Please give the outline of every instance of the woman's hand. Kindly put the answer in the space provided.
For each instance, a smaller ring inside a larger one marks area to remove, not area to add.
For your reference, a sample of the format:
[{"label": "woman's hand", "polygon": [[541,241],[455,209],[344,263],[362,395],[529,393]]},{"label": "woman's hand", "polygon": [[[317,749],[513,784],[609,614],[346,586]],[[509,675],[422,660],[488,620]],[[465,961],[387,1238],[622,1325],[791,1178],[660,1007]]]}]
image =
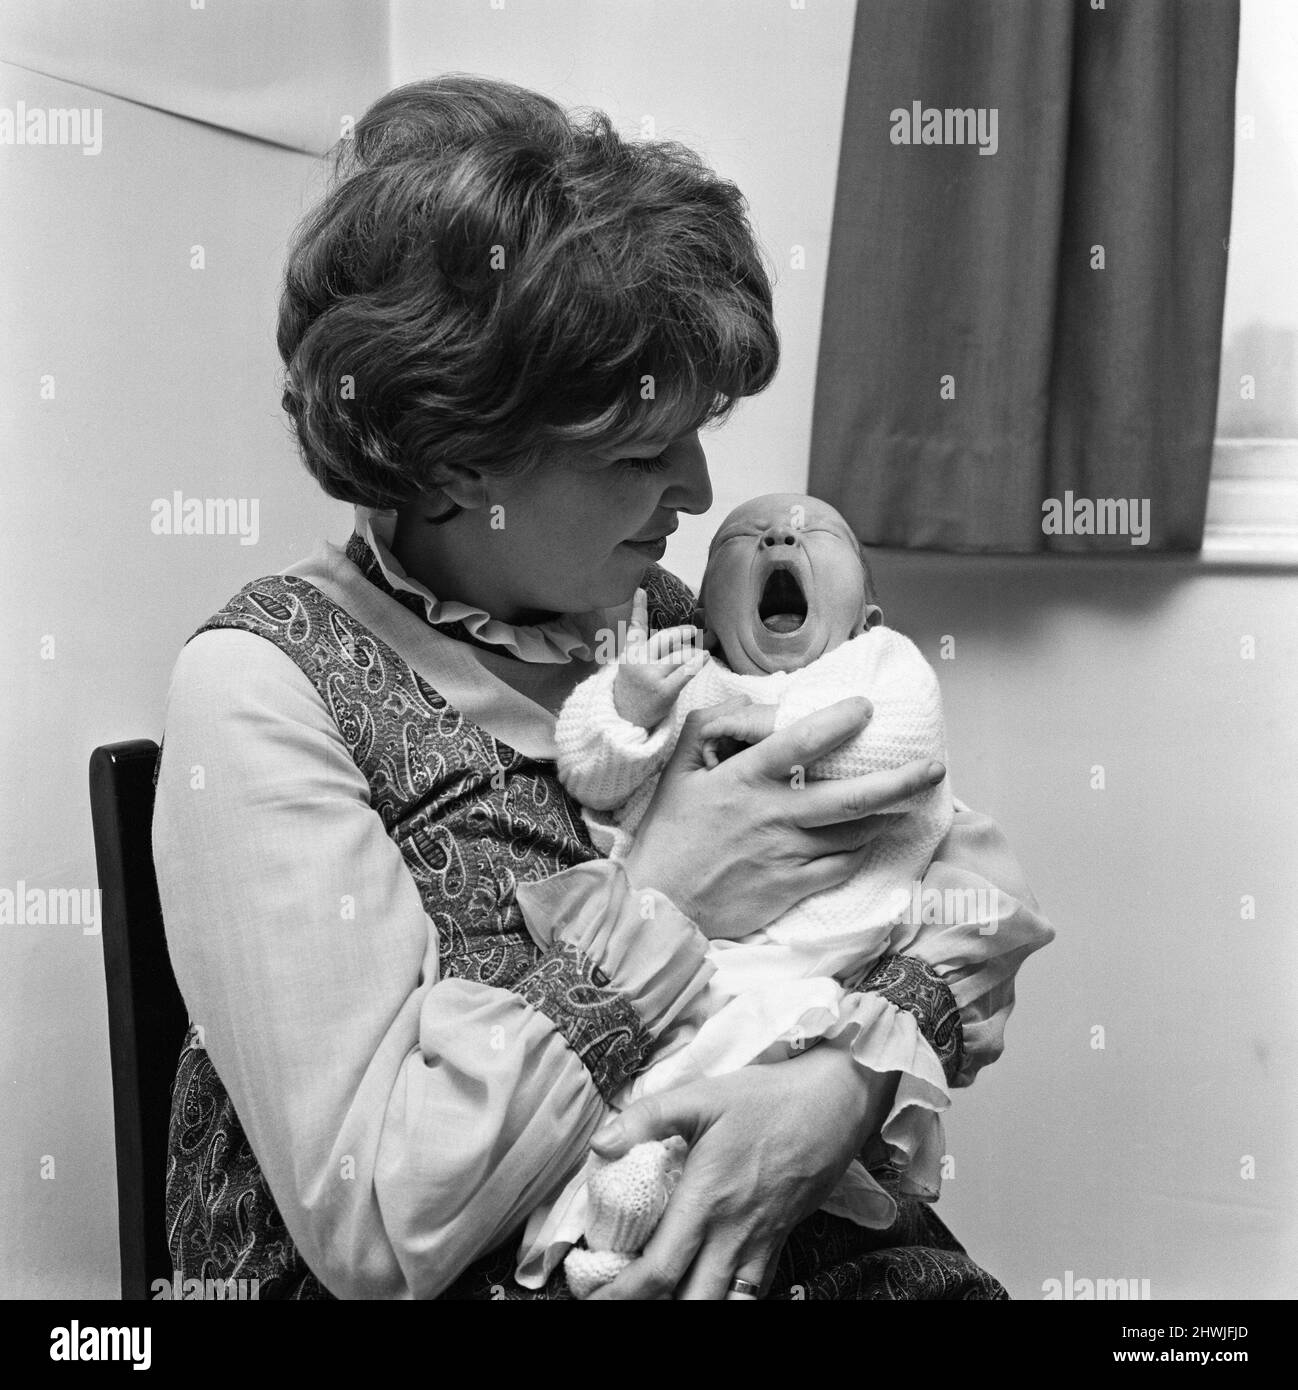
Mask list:
[{"label": "woman's hand", "polygon": [[[850,697],[774,733],[775,707],[735,700],[690,714],[624,865],[630,881],[638,888],[654,888],[671,899],[710,938],[738,939],[770,923],[808,895],[841,884],[855,872],[887,818],[882,813],[942,779],[943,765],[918,759],[896,770],[837,780],[807,783],[802,775],[807,766],[860,731],[872,712],[868,700]],[[715,749],[723,740],[753,745],[718,764]]]},{"label": "woman's hand", "polygon": [[660,1223],[641,1256],[609,1284],[591,1296],[596,1299],[719,1299],[744,1297],[730,1292],[731,1280],[738,1277],[766,1290],[785,1239],[799,1220],[819,1206],[886,1115],[896,1088],[896,1076],[867,1072],[842,1049],[826,1043],[787,1061],[751,1067],[637,1102],[595,1136],[592,1147],[605,1158],[617,1158],[635,1144],[680,1133],[690,1144],[683,1174]]}]

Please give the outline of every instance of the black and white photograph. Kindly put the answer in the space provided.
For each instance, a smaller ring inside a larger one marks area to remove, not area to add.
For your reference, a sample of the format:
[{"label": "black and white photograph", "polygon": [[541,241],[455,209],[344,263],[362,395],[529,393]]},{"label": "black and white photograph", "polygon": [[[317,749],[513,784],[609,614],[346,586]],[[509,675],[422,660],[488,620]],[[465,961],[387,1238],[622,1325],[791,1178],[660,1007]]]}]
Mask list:
[{"label": "black and white photograph", "polygon": [[[91,1360],[181,1374],[194,1349],[164,1301],[544,1301],[1011,1302],[1016,1309],[895,1323],[909,1338],[1047,1338],[1074,1365],[1257,1363],[1277,1349],[1275,1303],[1298,1295],[1298,4],[1290,0],[3,0],[0,23],[0,475],[3,480],[0,868],[0,1295],[39,1365]],[[245,1337],[214,1311],[200,1335]]]}]

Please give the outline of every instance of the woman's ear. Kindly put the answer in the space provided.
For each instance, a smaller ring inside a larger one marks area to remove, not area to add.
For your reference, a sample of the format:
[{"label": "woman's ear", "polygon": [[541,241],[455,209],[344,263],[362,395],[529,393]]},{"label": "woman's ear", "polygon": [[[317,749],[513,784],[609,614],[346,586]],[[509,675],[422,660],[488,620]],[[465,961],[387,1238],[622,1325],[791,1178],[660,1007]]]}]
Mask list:
[{"label": "woman's ear", "polygon": [[452,464],[444,466],[436,487],[431,490],[435,495],[440,494],[462,510],[480,509],[488,504],[487,478],[480,470],[468,465]]}]

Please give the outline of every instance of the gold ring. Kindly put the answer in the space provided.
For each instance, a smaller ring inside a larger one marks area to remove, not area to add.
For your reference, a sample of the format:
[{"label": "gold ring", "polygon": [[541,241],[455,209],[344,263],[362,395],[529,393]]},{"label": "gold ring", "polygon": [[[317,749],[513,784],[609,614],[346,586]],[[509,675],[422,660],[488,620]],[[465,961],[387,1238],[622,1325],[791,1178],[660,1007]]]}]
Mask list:
[{"label": "gold ring", "polygon": [[736,1277],[731,1280],[729,1287],[730,1292],[754,1298],[760,1296],[760,1285],[741,1278]]}]

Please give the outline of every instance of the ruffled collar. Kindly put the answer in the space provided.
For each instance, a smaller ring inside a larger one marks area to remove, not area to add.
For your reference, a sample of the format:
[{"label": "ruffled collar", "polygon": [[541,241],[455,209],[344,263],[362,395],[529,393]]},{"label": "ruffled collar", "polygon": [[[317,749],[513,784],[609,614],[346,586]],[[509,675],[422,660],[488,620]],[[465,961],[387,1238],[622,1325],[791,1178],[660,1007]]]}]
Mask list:
[{"label": "ruffled collar", "polygon": [[365,556],[349,545],[348,554],[369,578],[447,635],[533,663],[561,663],[592,659],[592,650],[584,629],[588,626],[576,615],[559,615],[540,624],[510,624],[493,618],[482,608],[455,600],[440,601],[425,585],[408,575],[390,550],[398,519],[395,511],[356,506],[354,540],[361,539],[372,560],[372,567],[364,564]]}]

